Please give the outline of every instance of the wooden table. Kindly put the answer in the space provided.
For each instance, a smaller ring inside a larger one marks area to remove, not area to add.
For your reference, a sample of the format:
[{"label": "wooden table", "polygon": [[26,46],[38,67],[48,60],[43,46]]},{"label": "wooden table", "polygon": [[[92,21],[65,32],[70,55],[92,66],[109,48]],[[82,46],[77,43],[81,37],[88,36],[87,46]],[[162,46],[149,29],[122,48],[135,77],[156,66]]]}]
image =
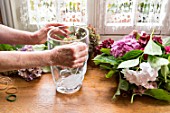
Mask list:
[{"label": "wooden table", "polygon": [[116,90],[117,85],[115,79],[106,79],[104,76],[106,71],[95,68],[88,66],[88,69],[81,90],[74,94],[70,95],[66,95],[60,94],[56,92],[54,84],[52,80],[51,74],[45,74],[39,79],[29,82],[27,82],[22,79],[18,77],[13,77],[14,82],[13,84],[19,88],[19,92],[17,94],[17,100],[14,102],[9,102],[4,99],[7,95],[3,90],[0,94],[0,113],[170,113],[170,104],[157,100],[153,99],[149,97],[135,97],[133,105],[130,103],[130,99],[128,96],[127,98],[123,97],[119,97],[113,102],[112,97]]}]

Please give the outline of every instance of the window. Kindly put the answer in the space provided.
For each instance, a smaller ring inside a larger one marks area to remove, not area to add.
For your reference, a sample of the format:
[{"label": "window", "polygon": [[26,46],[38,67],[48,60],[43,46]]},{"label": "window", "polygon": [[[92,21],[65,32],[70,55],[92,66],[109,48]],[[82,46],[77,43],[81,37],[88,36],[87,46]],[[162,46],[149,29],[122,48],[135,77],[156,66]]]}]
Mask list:
[{"label": "window", "polygon": [[160,34],[161,30],[162,29],[166,26],[164,21],[165,21],[168,15],[168,1],[166,0],[104,0],[106,1],[100,0],[100,4],[98,4],[98,7],[100,7],[99,12],[103,12],[104,13],[99,16],[100,17],[100,21],[98,22],[98,26],[101,30],[99,31],[103,34],[126,34],[133,30],[134,29],[144,30],[150,32],[151,32],[152,29],[156,29],[156,33],[159,34]]},{"label": "window", "polygon": [[38,22],[41,24],[52,21],[56,21],[61,22],[68,24],[78,24],[80,25],[87,24],[87,0],[47,0],[27,0],[28,2],[29,18],[30,24],[35,24]]},{"label": "window", "polygon": [[[91,24],[96,27],[97,31],[101,34],[105,35],[120,34],[125,34],[130,33],[133,29],[144,30],[148,32],[152,31],[152,29],[155,29],[157,34],[166,34],[170,33],[170,17],[167,12],[170,12],[170,6],[167,4],[170,4],[170,0],[17,0],[18,2],[13,0],[9,0],[12,5],[10,9],[12,16],[11,22],[13,22],[14,27],[18,29],[22,29],[34,31],[38,28],[36,26],[44,25],[47,22],[55,21],[64,23],[70,25],[86,25]],[[0,5],[3,9],[4,5]],[[5,17],[11,17],[6,15]],[[3,19],[4,23],[6,21]],[[6,0],[2,1],[7,2]]]}]

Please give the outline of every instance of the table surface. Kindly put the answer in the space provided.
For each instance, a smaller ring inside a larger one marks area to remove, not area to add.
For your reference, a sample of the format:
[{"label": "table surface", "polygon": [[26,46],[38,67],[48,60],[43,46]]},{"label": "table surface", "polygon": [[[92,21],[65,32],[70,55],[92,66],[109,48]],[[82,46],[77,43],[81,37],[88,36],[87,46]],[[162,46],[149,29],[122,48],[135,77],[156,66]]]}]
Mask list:
[{"label": "table surface", "polygon": [[135,97],[133,105],[130,102],[130,97],[118,97],[113,102],[112,97],[116,90],[117,84],[115,78],[111,79],[107,79],[103,76],[106,74],[106,71],[96,68],[88,66],[88,68],[81,90],[74,94],[68,95],[61,94],[56,92],[54,84],[52,80],[51,74],[45,74],[39,79],[29,82],[27,82],[22,79],[18,77],[12,77],[13,85],[18,86],[17,100],[14,102],[9,102],[5,99],[7,95],[4,90],[0,92],[0,113],[170,113],[170,104],[148,97]]}]

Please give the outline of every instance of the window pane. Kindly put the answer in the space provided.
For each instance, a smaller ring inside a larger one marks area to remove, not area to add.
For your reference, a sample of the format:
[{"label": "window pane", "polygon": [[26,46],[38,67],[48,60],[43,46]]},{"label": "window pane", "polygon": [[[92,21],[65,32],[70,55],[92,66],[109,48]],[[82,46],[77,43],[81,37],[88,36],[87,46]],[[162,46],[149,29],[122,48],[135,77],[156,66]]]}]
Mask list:
[{"label": "window pane", "polygon": [[137,15],[137,19],[136,19],[138,24],[142,23],[146,23],[145,24],[147,23],[150,24],[148,23],[152,24],[150,23],[154,24],[152,23],[159,24],[160,22],[161,9],[163,1],[164,0],[139,0],[138,5]]},{"label": "window pane", "polygon": [[131,24],[133,22],[134,6],[134,1],[130,0],[107,0],[106,5],[106,25],[116,25],[116,24],[120,26],[120,25]]},{"label": "window pane", "polygon": [[56,20],[56,13],[55,0],[28,0],[28,4],[29,18],[30,24],[42,23],[47,22],[53,21]]},{"label": "window pane", "polygon": [[29,17],[30,23],[30,24],[43,23],[52,21],[65,22],[69,24],[86,24],[87,22],[87,0],[28,0]]},{"label": "window pane", "polygon": [[86,24],[87,22],[87,0],[58,0],[59,9],[57,10],[60,12],[58,12],[60,16],[58,17],[60,18],[58,18],[60,22],[76,23],[80,23],[84,24],[82,23]]}]

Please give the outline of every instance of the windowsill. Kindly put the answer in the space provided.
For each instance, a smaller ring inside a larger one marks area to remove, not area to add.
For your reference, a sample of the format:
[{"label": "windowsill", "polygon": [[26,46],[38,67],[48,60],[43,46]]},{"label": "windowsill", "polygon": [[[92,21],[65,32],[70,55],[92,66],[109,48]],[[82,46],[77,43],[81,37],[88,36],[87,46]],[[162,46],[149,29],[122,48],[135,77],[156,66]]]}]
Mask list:
[{"label": "windowsill", "polygon": [[[110,38],[116,41],[121,39],[125,36],[127,35],[101,35],[100,41],[103,41]],[[170,37],[170,36],[164,35],[161,36],[164,38]]]}]

